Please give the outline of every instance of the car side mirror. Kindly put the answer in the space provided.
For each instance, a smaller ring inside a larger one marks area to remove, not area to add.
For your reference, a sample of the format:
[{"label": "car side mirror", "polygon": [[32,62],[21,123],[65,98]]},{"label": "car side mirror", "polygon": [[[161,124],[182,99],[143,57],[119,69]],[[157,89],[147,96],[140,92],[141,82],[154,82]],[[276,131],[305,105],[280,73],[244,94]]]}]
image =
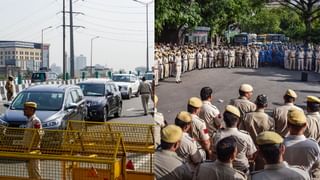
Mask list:
[{"label": "car side mirror", "polygon": [[65,110],[72,109],[76,109],[78,107],[76,103],[71,103],[65,107]]},{"label": "car side mirror", "polygon": [[4,107],[9,108],[9,106],[12,104],[9,102],[7,102],[3,104]]}]

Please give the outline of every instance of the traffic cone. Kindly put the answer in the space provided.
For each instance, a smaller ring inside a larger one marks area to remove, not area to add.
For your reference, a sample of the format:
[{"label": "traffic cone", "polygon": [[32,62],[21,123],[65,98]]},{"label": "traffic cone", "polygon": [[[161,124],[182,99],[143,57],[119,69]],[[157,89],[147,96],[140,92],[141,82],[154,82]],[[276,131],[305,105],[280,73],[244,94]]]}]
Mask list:
[{"label": "traffic cone", "polygon": [[133,160],[129,160],[126,165],[126,169],[133,170],[135,169],[134,166],[133,162],[131,161]]}]

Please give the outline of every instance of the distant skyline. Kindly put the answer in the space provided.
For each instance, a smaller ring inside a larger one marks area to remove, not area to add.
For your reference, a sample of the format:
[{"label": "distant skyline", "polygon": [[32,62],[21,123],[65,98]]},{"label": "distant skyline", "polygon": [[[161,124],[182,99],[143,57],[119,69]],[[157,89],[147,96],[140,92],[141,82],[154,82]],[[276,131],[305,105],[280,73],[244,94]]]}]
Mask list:
[{"label": "distant skyline", "polygon": [[[146,62],[146,6],[131,0],[110,0],[106,1],[102,0],[91,0],[79,1],[75,0],[73,4],[73,11],[84,13],[79,15],[74,14],[74,26],[82,26],[85,28],[74,28],[74,40],[75,46],[74,48],[75,56],[82,54],[87,57],[87,65],[90,65],[90,52],[91,38],[97,36],[101,36],[93,41],[93,65],[97,64],[106,65],[116,70],[120,69],[133,70],[138,66],[145,66]],[[53,27],[44,31],[44,37],[43,42],[50,44],[50,67],[53,63],[62,67],[62,6],[62,0],[30,0],[26,1],[16,0],[0,0],[0,15],[3,16],[0,27],[0,40],[17,41],[24,41],[41,43],[41,30],[47,27],[51,26]],[[149,65],[150,69],[153,64],[154,32],[154,1],[149,6],[149,11],[148,15],[149,21]],[[66,30],[66,50],[69,57],[70,55],[69,34],[69,27]],[[66,11],[69,11],[69,1],[66,0]],[[66,24],[69,24],[69,15],[67,12],[66,17]],[[150,0],[140,0],[144,2],[150,2]]]}]

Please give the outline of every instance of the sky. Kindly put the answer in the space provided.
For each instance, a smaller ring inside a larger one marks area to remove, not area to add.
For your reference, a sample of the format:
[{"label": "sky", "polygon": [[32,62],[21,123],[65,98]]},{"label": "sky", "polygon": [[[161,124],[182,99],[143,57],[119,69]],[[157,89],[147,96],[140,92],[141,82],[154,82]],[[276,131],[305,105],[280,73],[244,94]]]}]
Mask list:
[{"label": "sky", "polygon": [[[91,47],[91,38],[98,36],[100,37],[93,40],[93,49],[92,53],[93,59],[93,65],[98,64],[112,68],[115,70],[121,69],[132,70],[136,67],[141,66],[146,66],[146,6],[132,0],[73,0],[73,12],[81,12],[78,14],[74,14],[73,18],[74,26],[81,26],[74,29],[74,52],[75,56],[82,54],[87,57],[87,65],[90,65]],[[50,44],[50,64],[55,63],[62,67],[62,15],[63,0],[0,0],[0,15],[1,19],[0,32],[0,40],[10,40],[34,42],[41,43],[41,30],[47,27],[52,26],[53,27],[44,31],[44,43]],[[149,7],[148,19],[149,37],[149,69],[153,64],[154,32],[154,1],[148,0],[140,0],[143,2],[150,2]],[[66,30],[66,52],[70,55],[70,36],[69,27]],[[69,0],[66,0],[66,11],[69,11]],[[69,14],[66,14],[66,24],[69,24]]]}]

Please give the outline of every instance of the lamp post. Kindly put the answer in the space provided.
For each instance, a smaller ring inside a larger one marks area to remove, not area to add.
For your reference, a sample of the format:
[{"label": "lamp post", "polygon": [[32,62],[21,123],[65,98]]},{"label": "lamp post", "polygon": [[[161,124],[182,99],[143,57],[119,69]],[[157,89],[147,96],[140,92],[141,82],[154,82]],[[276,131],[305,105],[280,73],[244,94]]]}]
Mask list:
[{"label": "lamp post", "polygon": [[[45,30],[52,28],[52,26],[48,26],[48,27],[42,29],[41,32],[41,67],[43,67],[44,56],[43,55],[43,35]],[[47,69],[49,66],[49,61],[48,59]]]},{"label": "lamp post", "polygon": [[137,2],[146,6],[146,42],[147,40],[146,45],[146,72],[150,71],[149,70],[149,42],[148,37],[149,39],[148,35],[149,37],[148,33],[149,35],[148,30],[148,8],[149,4],[153,3],[153,0],[149,2],[144,2],[137,0],[132,0],[136,2]]},{"label": "lamp post", "polygon": [[93,47],[93,40],[99,38],[99,36],[94,36],[96,37],[91,38],[91,50],[90,65],[91,66],[90,73],[90,77],[94,76],[93,75],[93,53],[92,55]]}]

